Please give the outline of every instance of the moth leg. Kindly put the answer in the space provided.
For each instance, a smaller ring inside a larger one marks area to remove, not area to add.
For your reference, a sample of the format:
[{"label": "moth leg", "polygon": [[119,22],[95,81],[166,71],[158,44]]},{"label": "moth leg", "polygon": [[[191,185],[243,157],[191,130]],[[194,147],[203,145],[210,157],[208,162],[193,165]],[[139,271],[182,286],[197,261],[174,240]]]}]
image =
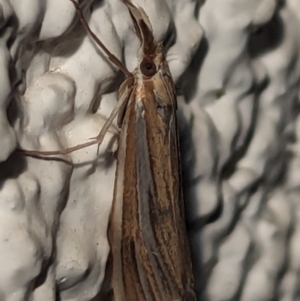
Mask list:
[{"label": "moth leg", "polygon": [[77,2],[73,1],[75,0],[70,0],[73,4],[80,21],[87,32],[101,49],[103,50],[108,57],[108,59],[124,73],[126,77],[131,77],[132,75],[129,71],[124,65],[115,55],[110,52],[91,29],[88,24],[84,17],[81,9]]},{"label": "moth leg", "polygon": [[42,156],[61,155],[65,155],[70,153],[93,145],[98,144],[98,148],[97,153],[99,152],[99,148],[111,124],[116,116],[120,111],[124,111],[124,107],[126,107],[126,103],[132,90],[132,85],[133,77],[131,73],[127,69],[117,57],[112,54],[98,38],[95,34],[90,28],[84,17],[80,7],[74,0],[70,0],[73,4],[79,17],[80,21],[86,30],[95,41],[100,48],[106,53],[110,61],[118,67],[128,77],[124,84],[125,88],[126,86],[124,93],[119,93],[121,97],[111,113],[108,119],[97,136],[90,139],[94,140],[76,146],[57,151],[41,151],[27,150],[19,149],[19,151],[26,155],[33,156]]},{"label": "moth leg", "polygon": [[99,149],[107,132],[110,126],[114,119],[120,112],[126,104],[128,100],[128,97],[123,97],[125,98],[121,98],[118,103],[113,110],[109,118],[106,122],[97,136],[89,139],[95,140],[92,142],[98,143],[97,154],[99,153]]},{"label": "moth leg", "polygon": [[124,106],[124,105],[128,100],[128,95],[124,95],[118,102],[115,106],[110,115],[104,124],[101,130],[97,136],[93,138],[89,138],[93,140],[94,141],[91,141],[77,145],[73,147],[67,148],[63,150],[53,151],[42,151],[26,150],[20,149],[19,151],[26,155],[36,156],[39,155],[45,156],[54,155],[65,155],[78,150],[97,144],[98,144],[98,150],[107,132],[113,121],[117,115]]},{"label": "moth leg", "polygon": [[102,128],[98,135],[95,137],[91,138],[89,138],[94,140],[98,145],[97,154],[98,154],[100,146],[109,127],[116,116],[119,115],[118,118],[118,125],[119,129],[122,125],[121,121],[124,117],[124,112],[126,109],[130,96],[132,92],[132,84],[131,79],[127,79],[122,85],[119,91],[119,95],[121,95],[117,105],[114,108],[109,118]]}]

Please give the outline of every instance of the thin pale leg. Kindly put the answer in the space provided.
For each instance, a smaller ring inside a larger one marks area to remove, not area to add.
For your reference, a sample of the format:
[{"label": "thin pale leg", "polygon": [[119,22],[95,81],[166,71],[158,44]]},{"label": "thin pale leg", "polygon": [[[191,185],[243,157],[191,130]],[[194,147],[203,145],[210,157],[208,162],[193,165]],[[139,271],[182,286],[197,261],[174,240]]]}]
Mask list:
[{"label": "thin pale leg", "polygon": [[98,144],[98,150],[107,132],[113,121],[124,105],[128,100],[129,94],[125,93],[120,99],[112,111],[109,117],[106,121],[104,125],[98,135],[97,137],[91,138],[93,141],[88,142],[72,147],[57,151],[42,151],[24,150],[20,150],[26,155],[32,155],[30,156],[42,155],[46,156],[53,155],[65,155],[72,152],[88,147],[93,145]]},{"label": "thin pale leg", "polygon": [[120,60],[106,48],[106,47],[99,39],[89,26],[84,17],[81,9],[77,2],[73,1],[75,0],[70,0],[73,4],[75,7],[77,15],[78,14],[80,22],[81,22],[85,29],[90,35],[99,47],[105,52],[108,57],[109,60],[114,64],[128,77],[132,77],[132,75]]},{"label": "thin pale leg", "polygon": [[[94,141],[87,142],[79,145],[62,150],[58,151],[43,151],[23,150],[19,150],[26,155],[38,156],[41,155],[47,156],[54,155],[63,155],[85,148],[93,145],[98,144],[98,151],[101,144],[105,136],[105,135],[114,119],[119,112],[122,108],[124,103],[128,100],[129,96],[126,92],[118,102],[108,119],[105,123],[98,136],[92,138]],[[110,61],[114,64],[128,77],[132,77],[132,75],[117,57],[110,52],[90,28],[84,17],[82,12],[77,2],[70,0],[73,4],[79,17],[80,21],[86,30],[94,40],[99,47],[106,53]]]}]

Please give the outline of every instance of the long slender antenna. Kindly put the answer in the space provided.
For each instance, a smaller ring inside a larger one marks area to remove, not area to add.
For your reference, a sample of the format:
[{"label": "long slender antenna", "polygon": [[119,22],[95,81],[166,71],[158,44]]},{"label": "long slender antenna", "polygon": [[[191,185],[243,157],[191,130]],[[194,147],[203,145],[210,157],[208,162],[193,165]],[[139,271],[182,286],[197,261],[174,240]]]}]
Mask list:
[{"label": "long slender antenna", "polygon": [[90,28],[84,17],[81,9],[77,2],[73,1],[75,0],[70,0],[73,4],[75,7],[77,15],[78,14],[80,21],[84,27],[85,29],[95,41],[100,48],[105,52],[108,57],[108,59],[118,67],[127,77],[131,77],[133,75],[129,71],[124,65],[115,55],[111,53]]}]

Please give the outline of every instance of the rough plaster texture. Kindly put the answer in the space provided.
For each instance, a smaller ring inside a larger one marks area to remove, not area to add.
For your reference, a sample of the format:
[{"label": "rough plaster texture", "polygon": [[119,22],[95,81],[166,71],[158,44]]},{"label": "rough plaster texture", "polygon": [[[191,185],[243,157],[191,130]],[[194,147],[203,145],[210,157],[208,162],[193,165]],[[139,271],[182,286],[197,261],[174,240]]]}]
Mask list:
[{"label": "rough plaster texture", "polygon": [[[185,194],[198,297],[201,301],[262,301],[275,300],[286,301],[299,300],[300,250],[300,210],[298,205],[300,186],[300,131],[299,110],[300,54],[300,0],[175,0],[134,0],[135,4],[143,7],[150,19],[156,40],[164,40],[173,37],[167,56],[174,79],[181,89],[178,111],[182,150]],[[120,73],[105,57],[86,34],[78,20],[71,2],[67,0],[0,0],[0,7],[0,144],[0,301],[50,300],[75,301],[108,300],[97,293],[109,289],[105,279],[109,248],[106,234],[112,199],[115,164],[113,155],[116,145],[116,129],[113,125],[103,143],[97,157],[97,147],[93,146],[64,156],[57,156],[60,160],[26,157],[15,151],[17,147],[34,150],[57,150],[76,145],[96,136],[116,102],[116,91],[120,81]],[[136,53],[140,43],[134,33],[128,11],[119,0],[94,1],[81,1],[90,26],[106,46],[132,70],[136,65]]]}]

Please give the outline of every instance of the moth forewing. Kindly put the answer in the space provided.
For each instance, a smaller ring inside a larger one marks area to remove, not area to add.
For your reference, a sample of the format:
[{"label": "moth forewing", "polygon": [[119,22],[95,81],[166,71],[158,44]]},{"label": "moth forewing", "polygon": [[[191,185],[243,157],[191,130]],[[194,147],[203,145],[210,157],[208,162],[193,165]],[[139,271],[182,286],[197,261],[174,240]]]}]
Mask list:
[{"label": "moth forewing", "polygon": [[193,291],[193,278],[184,218],[180,173],[180,164],[176,118],[176,112],[177,106],[173,81],[160,43],[155,43],[148,18],[145,20],[145,12],[137,8],[127,1],[122,1],[128,8],[133,21],[135,30],[141,41],[138,60],[140,65],[133,71],[134,81],[134,86],[127,105],[120,132],[117,168],[114,191],[114,202],[111,216],[110,233],[110,242],[113,258],[113,277],[112,281],[115,295],[117,301],[155,301],[196,300]]}]

